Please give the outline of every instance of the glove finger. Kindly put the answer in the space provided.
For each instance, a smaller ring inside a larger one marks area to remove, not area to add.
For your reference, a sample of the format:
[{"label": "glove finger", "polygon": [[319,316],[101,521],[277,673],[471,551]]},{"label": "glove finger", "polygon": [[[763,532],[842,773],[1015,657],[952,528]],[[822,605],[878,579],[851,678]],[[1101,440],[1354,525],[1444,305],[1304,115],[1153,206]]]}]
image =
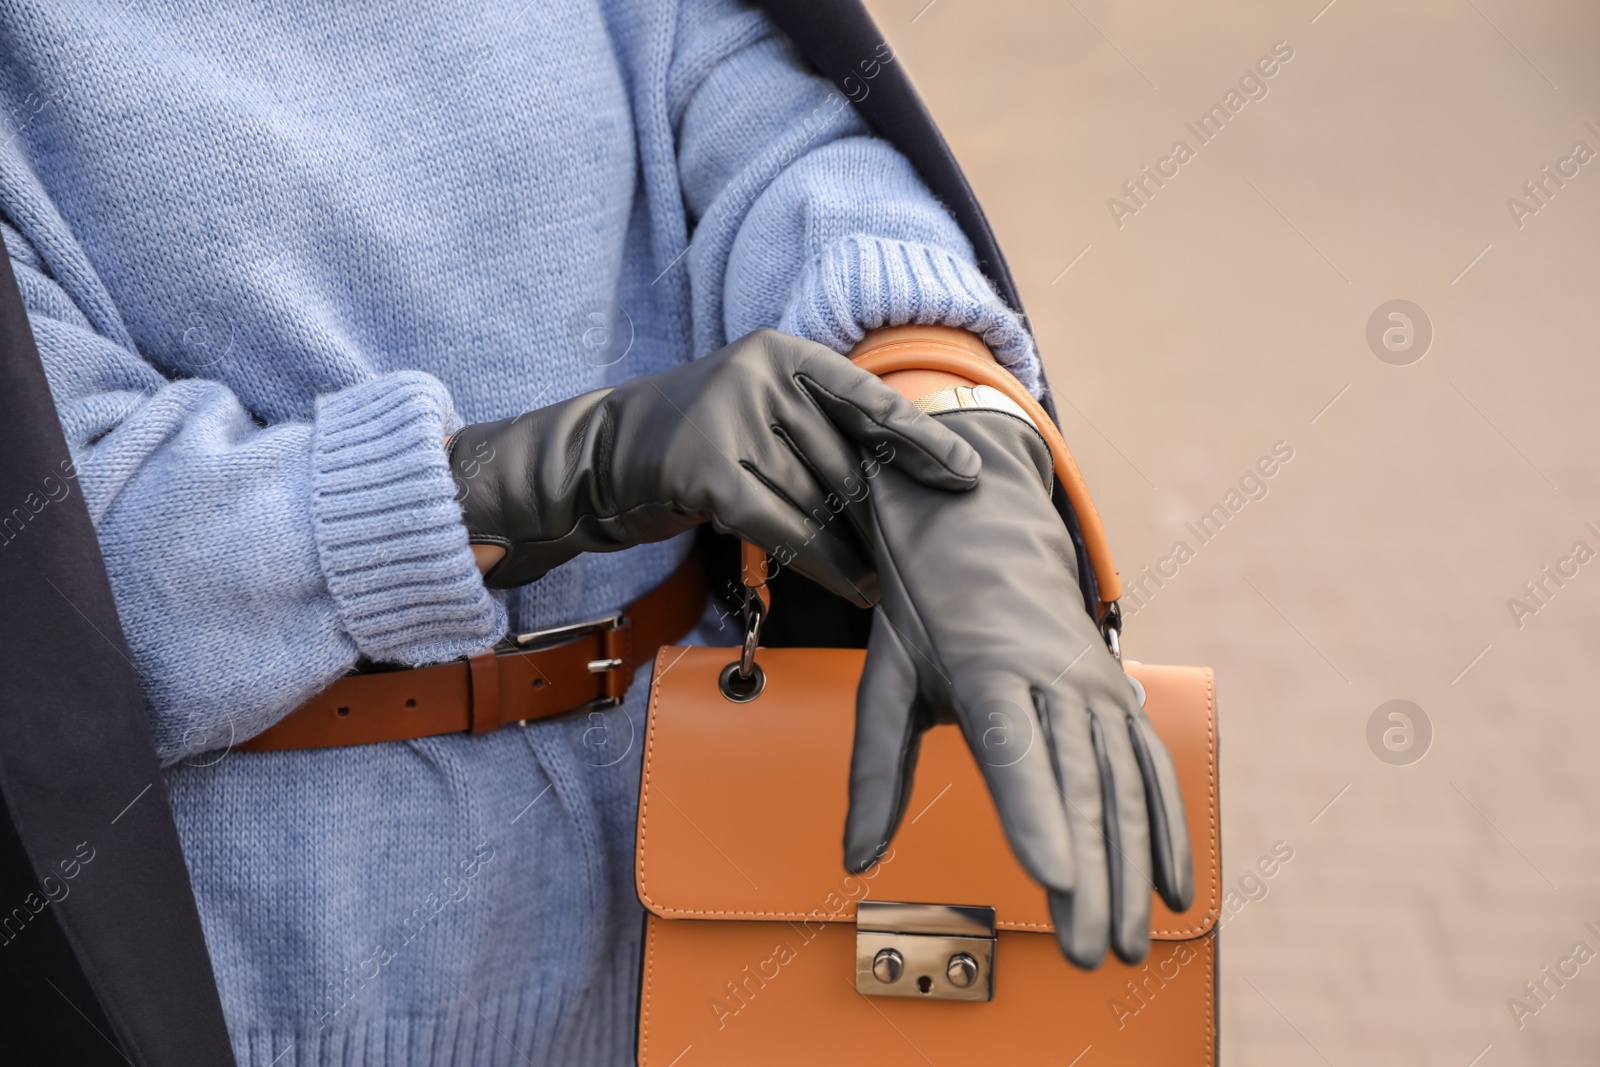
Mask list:
[{"label": "glove finger", "polygon": [[1048,901],[1059,944],[1065,956],[1076,966],[1091,970],[1102,961],[1110,940],[1111,901],[1103,818],[1107,807],[1089,713],[1082,703],[1055,693],[1051,699],[1039,691],[1032,696],[1047,734],[1046,741],[1060,784],[1055,807],[1064,808],[1078,877],[1070,892],[1050,891]]},{"label": "glove finger", "polygon": [[[1074,835],[1061,801],[1061,787],[1045,729],[1024,682],[1017,680],[970,687],[978,694],[963,704],[959,717],[970,748],[984,776],[1012,850],[1029,875],[1049,889],[1071,891],[1085,874],[1075,861]],[[948,680],[934,679],[933,685],[948,684]]]},{"label": "glove finger", "polygon": [[864,448],[878,462],[893,464],[927,486],[953,491],[965,491],[974,486],[982,464],[978,453],[963,439],[925,414],[875,376],[853,365],[845,358],[820,347],[816,355],[803,361],[794,378],[836,427]]},{"label": "glove finger", "polygon": [[865,665],[857,692],[855,737],[851,761],[848,808],[844,838],[845,864],[854,874],[866,870],[884,854],[904,814],[910,795],[922,735],[917,723],[917,675],[911,654],[880,608],[874,616]]},{"label": "glove finger", "polygon": [[871,541],[870,497],[872,480],[881,473],[881,462],[870,457],[856,440],[845,434],[810,402],[804,404],[808,417],[793,419],[772,428],[780,447],[788,451],[809,474],[821,497],[826,499],[830,512],[843,516],[852,532],[865,544]]},{"label": "glove finger", "polygon": [[1130,743],[1139,765],[1150,821],[1151,850],[1155,887],[1168,907],[1181,913],[1192,904],[1195,892],[1191,847],[1185,808],[1174,763],[1168,750],[1143,714],[1129,717],[1128,728]]},{"label": "glove finger", "polygon": [[[799,539],[789,543],[796,553],[803,555],[813,541],[827,536],[843,543],[865,561],[867,570],[871,569],[871,529],[865,516],[867,488],[857,461],[855,446],[836,432],[828,430],[829,443],[807,450],[780,426],[776,426],[773,436],[759,441],[752,457],[741,462],[746,471],[763,482],[772,492],[789,502],[800,517]],[[869,598],[875,603],[876,593]]]},{"label": "glove finger", "polygon": [[[821,528],[802,511],[800,506],[753,468],[747,467],[731,500],[720,501],[711,518],[714,528],[752,542],[771,555],[780,567],[789,567],[858,607],[872,607],[878,600],[878,579],[870,561],[851,539]],[[849,528],[835,522],[832,526],[841,532]]]},{"label": "glove finger", "polygon": [[1110,928],[1112,949],[1124,963],[1140,963],[1148,954],[1153,883],[1150,876],[1150,835],[1143,780],[1126,727],[1127,714],[1121,708],[1092,716],[1091,733],[1100,769],[1111,905]]}]

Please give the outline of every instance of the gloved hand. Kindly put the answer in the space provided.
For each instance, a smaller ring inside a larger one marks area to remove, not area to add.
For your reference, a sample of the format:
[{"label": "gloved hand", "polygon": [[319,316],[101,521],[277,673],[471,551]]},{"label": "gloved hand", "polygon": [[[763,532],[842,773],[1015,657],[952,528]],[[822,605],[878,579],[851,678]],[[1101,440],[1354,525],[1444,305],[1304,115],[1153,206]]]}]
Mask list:
[{"label": "gloved hand", "polygon": [[604,552],[665,539],[706,521],[785,558],[797,571],[864,608],[876,602],[878,584],[868,549],[865,474],[881,464],[943,498],[974,486],[981,462],[967,442],[924,415],[879,379],[819,344],[765,329],[700,360],[497,422],[466,426],[446,443],[471,543],[501,545],[507,553],[484,577],[490,588],[506,588],[528,583],[582,552]]},{"label": "gloved hand", "polygon": [[882,601],[875,615],[858,701],[845,846],[847,868],[860,873],[879,857],[905,813],[922,732],[935,723],[958,722],[982,769],[1012,848],[1025,870],[1045,886],[1060,947],[1073,964],[1092,969],[1110,946],[1126,963],[1142,960],[1148,952],[1152,884],[1169,906],[1182,911],[1193,899],[1193,877],[1185,813],[1172,760],[1139,705],[1134,690],[1082,606],[1073,541],[1049,499],[1052,470],[1048,448],[1036,429],[1015,414],[967,408],[931,416],[972,444],[983,460],[978,486],[965,494],[932,493],[891,468],[876,477],[870,492]]}]

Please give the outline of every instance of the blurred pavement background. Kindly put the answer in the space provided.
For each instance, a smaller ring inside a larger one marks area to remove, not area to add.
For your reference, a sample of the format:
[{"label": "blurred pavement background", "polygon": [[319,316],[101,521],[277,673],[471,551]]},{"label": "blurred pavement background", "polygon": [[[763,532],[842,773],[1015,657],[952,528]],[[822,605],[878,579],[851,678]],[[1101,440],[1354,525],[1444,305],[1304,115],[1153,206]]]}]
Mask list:
[{"label": "blurred pavement background", "polygon": [[[1600,263],[1600,6],[1515,0],[1240,2],[1189,6],[1140,0],[871,0],[869,6],[948,136],[996,225],[1039,337],[1068,435],[1106,521],[1125,582],[1160,568],[1124,637],[1130,658],[1214,666],[1222,708],[1226,880],[1249,902],[1227,921],[1222,949],[1222,1062],[1230,1067],[1381,1064],[1463,1067],[1600,1064],[1600,968],[1574,946],[1600,953],[1600,718],[1595,707],[1600,670],[1600,368],[1596,294]],[[1270,881],[1248,873],[1280,841],[1295,855]],[[1203,543],[1189,527],[1216,503],[1230,510],[1225,526]],[[1240,481],[1276,447],[1293,455],[1268,478]],[[1190,128],[1215,104],[1228,119],[1205,143]]]}]

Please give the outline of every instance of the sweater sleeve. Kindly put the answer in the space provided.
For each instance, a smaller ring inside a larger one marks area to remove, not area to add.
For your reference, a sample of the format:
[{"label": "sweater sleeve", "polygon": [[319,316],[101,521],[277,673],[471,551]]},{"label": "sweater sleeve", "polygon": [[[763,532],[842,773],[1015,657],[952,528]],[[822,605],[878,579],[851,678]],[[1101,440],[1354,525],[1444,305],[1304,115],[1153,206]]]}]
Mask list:
[{"label": "sweater sleeve", "polygon": [[244,739],[264,729],[364,656],[374,660],[416,663],[453,658],[490,646],[504,628],[504,611],[486,591],[475,568],[442,445],[455,420],[450,397],[436,378],[417,372],[382,374],[322,397],[304,420],[266,423],[216,381],[165,377],[131,350],[103,336],[57,284],[20,232],[6,225],[3,232],[74,464],[75,478],[96,528],[122,625],[145,688],[157,750],[165,763]]},{"label": "sweater sleeve", "polygon": [[870,329],[912,323],[963,327],[979,335],[999,360],[1036,394],[1041,387],[1039,365],[1031,335],[978,269],[969,243],[947,210],[932,195],[903,156],[869,130],[842,94],[807,68],[764,15],[729,0],[686,0],[681,9],[678,46],[669,75],[667,103],[677,138],[680,178],[694,233],[688,251],[697,346],[702,352],[757,328],[771,326],[847,352]]}]

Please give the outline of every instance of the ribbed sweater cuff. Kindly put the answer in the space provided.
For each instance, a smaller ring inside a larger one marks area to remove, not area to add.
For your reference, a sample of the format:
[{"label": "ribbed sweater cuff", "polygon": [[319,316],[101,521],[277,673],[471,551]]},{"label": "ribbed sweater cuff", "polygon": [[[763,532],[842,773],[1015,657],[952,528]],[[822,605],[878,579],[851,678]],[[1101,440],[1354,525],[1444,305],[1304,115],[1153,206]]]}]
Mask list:
[{"label": "ribbed sweater cuff", "polygon": [[966,329],[980,336],[998,360],[1037,396],[1043,383],[1033,341],[1018,315],[1004,304],[981,273],[966,260],[938,247],[857,234],[830,243],[807,265],[797,293],[777,328],[828,346],[844,354],[872,329],[909,324],[947,326]]},{"label": "ribbed sweater cuff", "polygon": [[374,661],[416,664],[446,660],[479,651],[493,644],[507,627],[504,609],[486,590],[473,559],[443,447],[444,438],[457,422],[447,390],[436,378],[420,372],[398,372],[321,397],[317,403],[313,455],[313,519],[322,567],[344,626],[361,653]]}]

